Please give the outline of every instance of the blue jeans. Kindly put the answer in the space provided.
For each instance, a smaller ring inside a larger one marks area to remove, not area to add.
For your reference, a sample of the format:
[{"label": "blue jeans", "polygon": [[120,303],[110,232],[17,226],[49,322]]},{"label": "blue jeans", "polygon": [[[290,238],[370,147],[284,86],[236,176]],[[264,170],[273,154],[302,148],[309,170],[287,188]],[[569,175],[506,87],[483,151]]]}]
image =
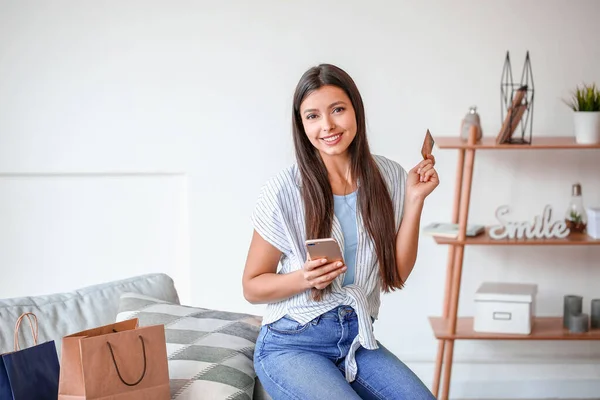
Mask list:
[{"label": "blue jeans", "polygon": [[254,356],[255,370],[264,388],[274,400],[285,399],[310,400],[317,399],[333,400],[370,399],[380,399],[435,400],[434,396],[414,373],[394,355],[380,344],[378,350],[370,350],[360,347],[356,353],[358,372],[356,379],[350,384],[345,380],[344,361],[352,342],[358,331],[358,321],[354,310],[347,306],[341,306],[318,317],[312,321],[303,325],[286,316],[275,322],[262,327],[256,344]]}]

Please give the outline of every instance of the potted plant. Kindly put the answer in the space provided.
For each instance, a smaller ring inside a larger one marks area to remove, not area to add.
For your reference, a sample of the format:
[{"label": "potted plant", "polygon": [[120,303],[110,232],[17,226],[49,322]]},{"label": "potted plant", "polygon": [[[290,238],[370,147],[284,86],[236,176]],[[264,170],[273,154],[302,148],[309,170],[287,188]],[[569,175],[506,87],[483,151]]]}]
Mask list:
[{"label": "potted plant", "polygon": [[600,90],[597,89],[595,84],[588,85],[583,83],[582,87],[577,87],[570,100],[565,102],[574,112],[574,129],[576,142],[582,144],[593,144],[600,143]]}]

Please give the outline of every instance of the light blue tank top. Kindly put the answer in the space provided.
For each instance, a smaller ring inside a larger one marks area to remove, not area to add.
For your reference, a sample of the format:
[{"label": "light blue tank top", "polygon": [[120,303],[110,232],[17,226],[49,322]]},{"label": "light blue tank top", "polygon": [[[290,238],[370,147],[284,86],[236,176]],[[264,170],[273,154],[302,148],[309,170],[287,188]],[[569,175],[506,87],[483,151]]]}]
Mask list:
[{"label": "light blue tank top", "polygon": [[342,249],[345,263],[347,268],[343,283],[344,286],[354,283],[355,275],[355,268],[357,248],[357,224],[356,215],[357,191],[344,196],[334,195],[334,212],[341,226],[342,232],[344,239],[344,249]]}]

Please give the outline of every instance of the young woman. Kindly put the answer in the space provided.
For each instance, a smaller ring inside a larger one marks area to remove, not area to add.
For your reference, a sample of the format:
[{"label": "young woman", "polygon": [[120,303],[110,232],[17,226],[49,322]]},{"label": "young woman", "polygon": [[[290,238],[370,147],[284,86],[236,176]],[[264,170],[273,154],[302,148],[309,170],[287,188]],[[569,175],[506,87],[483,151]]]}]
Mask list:
[{"label": "young woman", "polygon": [[[243,276],[244,296],[251,303],[268,303],[254,354],[255,370],[263,386],[274,399],[411,399],[433,399],[432,394],[413,372],[374,338],[372,323],[378,316],[380,293],[402,288],[413,268],[417,254],[420,217],[425,199],[439,183],[432,156],[422,161],[407,173],[399,164],[384,157],[371,154],[367,140],[364,107],[359,91],[349,75],[336,66],[325,64],[309,69],[299,80],[293,99],[293,135],[297,163],[279,173],[263,187],[253,215],[254,231]],[[305,243],[306,239],[336,238],[344,255],[344,263],[319,259],[309,260]]]}]

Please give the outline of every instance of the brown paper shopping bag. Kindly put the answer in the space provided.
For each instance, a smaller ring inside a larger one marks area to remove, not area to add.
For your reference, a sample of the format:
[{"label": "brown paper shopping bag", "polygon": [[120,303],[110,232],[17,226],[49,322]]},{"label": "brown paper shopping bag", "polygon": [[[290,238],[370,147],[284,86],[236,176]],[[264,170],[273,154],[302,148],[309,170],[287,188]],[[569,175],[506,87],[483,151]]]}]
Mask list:
[{"label": "brown paper shopping bag", "polygon": [[138,327],[138,318],[128,320],[80,332],[64,337],[62,341],[61,367],[59,385],[59,400],[135,400],[139,399],[150,400],[166,400],[170,399],[168,367],[164,326],[160,325],[144,327]]}]

